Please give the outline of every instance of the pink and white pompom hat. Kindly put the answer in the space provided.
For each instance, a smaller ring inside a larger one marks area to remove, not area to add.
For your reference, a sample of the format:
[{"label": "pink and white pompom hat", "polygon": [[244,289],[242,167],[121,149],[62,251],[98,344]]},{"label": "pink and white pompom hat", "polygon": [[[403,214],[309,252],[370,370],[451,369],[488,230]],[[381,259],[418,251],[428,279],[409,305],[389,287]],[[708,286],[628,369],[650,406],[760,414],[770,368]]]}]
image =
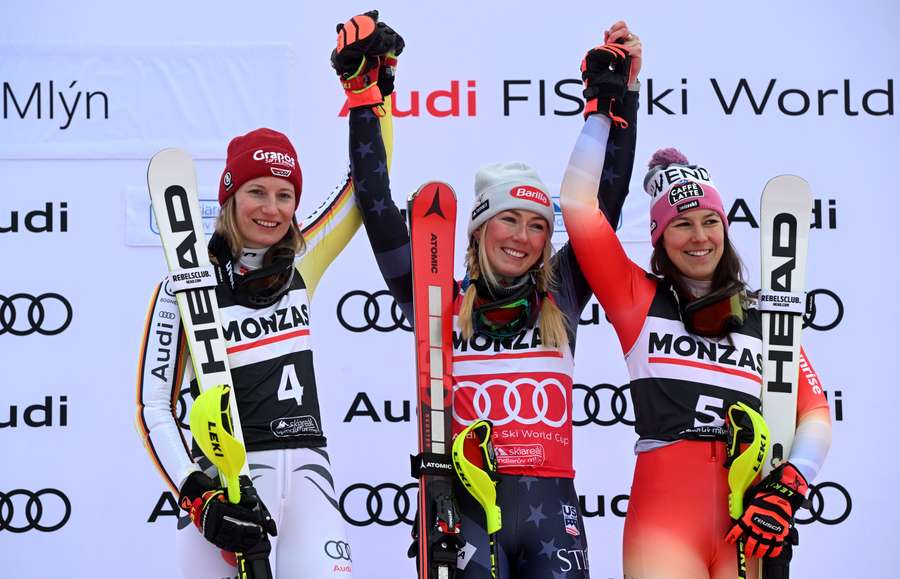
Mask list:
[{"label": "pink and white pompom hat", "polygon": [[680,214],[693,209],[706,209],[714,211],[719,215],[727,232],[728,222],[721,198],[706,169],[697,165],[692,165],[682,153],[674,148],[665,148],[655,152],[648,164],[649,169],[644,179],[644,189],[652,199],[650,211],[650,229],[652,245],[656,244],[668,224]]}]

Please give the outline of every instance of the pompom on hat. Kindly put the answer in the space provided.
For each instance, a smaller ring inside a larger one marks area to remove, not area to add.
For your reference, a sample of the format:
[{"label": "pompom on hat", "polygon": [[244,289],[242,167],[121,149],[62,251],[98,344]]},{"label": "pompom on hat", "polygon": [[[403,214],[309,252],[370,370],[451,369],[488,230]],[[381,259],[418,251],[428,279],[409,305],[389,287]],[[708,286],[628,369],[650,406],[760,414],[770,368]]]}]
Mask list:
[{"label": "pompom on hat", "polygon": [[682,153],[674,148],[665,148],[655,152],[648,164],[649,169],[644,179],[644,189],[651,196],[650,220],[651,242],[655,245],[670,222],[683,212],[697,208],[715,211],[720,217],[727,231],[728,221],[721,198],[706,169],[697,165],[692,165]]},{"label": "pompom on hat", "polygon": [[548,189],[532,167],[522,162],[510,162],[486,165],[481,167],[476,174],[475,183],[475,191],[476,195],[468,227],[468,234],[470,238],[476,229],[495,215],[507,210],[526,210],[536,213],[548,222],[548,235],[552,236],[555,219],[553,205]]},{"label": "pompom on hat", "polygon": [[293,183],[295,191],[295,209],[299,204],[302,188],[302,175],[296,151],[285,134],[266,128],[260,128],[232,139],[228,146],[226,165],[220,180],[219,199],[220,206],[246,182],[255,178],[267,176],[279,177]]}]

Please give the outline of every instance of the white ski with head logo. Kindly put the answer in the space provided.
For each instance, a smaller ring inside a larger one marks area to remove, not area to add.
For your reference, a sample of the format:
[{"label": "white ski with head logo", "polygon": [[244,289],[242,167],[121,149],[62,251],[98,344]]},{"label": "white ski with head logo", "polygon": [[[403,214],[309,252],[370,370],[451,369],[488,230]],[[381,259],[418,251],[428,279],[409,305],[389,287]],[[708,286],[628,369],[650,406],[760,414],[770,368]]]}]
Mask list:
[{"label": "white ski with head logo", "polygon": [[[191,157],[182,150],[166,149],[153,156],[148,167],[148,184],[153,208],[170,274],[170,287],[174,290],[187,340],[198,386],[201,392],[213,386],[222,385],[233,386],[215,289],[216,277],[209,259],[206,241],[203,229],[198,195],[196,174]],[[243,444],[242,432],[235,395],[228,397],[234,431],[233,435]],[[250,476],[246,461],[240,474]]]},{"label": "white ski with head logo", "polygon": [[799,176],[783,175],[771,179],[764,188],[761,199],[761,257],[762,273],[760,301],[762,316],[763,366],[762,412],[770,431],[769,451],[763,465],[763,473],[767,474],[781,463],[788,460],[795,431],[800,351],[800,338],[805,308],[805,283],[808,240],[812,207],[812,198],[809,184]]}]

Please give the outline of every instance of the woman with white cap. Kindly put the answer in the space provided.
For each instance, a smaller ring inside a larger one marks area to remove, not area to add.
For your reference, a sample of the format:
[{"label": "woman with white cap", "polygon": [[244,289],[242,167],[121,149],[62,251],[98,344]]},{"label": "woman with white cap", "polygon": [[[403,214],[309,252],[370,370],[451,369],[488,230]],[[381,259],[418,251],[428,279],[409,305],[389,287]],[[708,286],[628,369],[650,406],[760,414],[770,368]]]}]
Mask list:
[{"label": "woman with white cap", "polygon": [[[760,406],[762,361],[761,318],[743,280],[741,262],[728,237],[728,222],[721,198],[706,168],[692,164],[675,149],[662,149],[653,156],[644,184],[652,199],[650,218],[652,276],[628,258],[608,219],[591,199],[603,172],[602,151],[611,127],[608,120],[596,114],[586,119],[561,187],[561,206],[570,241],[588,282],[617,332],[629,371],[638,439],[635,450],[638,455],[625,524],[623,547],[624,576],[630,579],[726,579],[736,575],[737,557],[733,543],[743,536],[748,557],[776,557],[781,554],[795,514],[827,454],[831,433],[828,406],[816,374],[801,350],[796,432],[788,462],[777,468],[747,493],[744,515],[736,523],[729,518],[724,413],[733,403],[742,402],[757,410]],[[758,564],[748,565],[748,577],[756,577]]]},{"label": "woman with white cap", "polygon": [[[213,468],[197,449],[190,449],[178,422],[178,405],[183,382],[195,387],[177,307],[165,281],[157,286],[148,315],[139,370],[137,423],[149,453],[187,514],[177,531],[177,552],[184,578],[219,579],[236,575],[233,553],[255,548],[266,535],[272,535],[269,559],[275,579],[331,579],[352,577],[352,557],[342,516],[339,512],[319,404],[310,333],[310,304],[320,277],[361,225],[349,178],[300,226],[295,216],[303,185],[297,153],[286,135],[263,127],[231,140],[217,198],[221,207],[208,249],[219,281],[216,291],[251,476],[261,504],[252,501],[229,505]],[[395,33],[376,19],[366,16],[365,37],[349,40],[348,48],[363,39],[369,51],[391,52],[392,60],[374,70],[382,79],[364,95],[347,92],[360,106],[381,108],[382,96],[392,93],[393,65],[403,43]],[[390,105],[376,123],[390,135]]]},{"label": "woman with white cap", "polygon": [[[499,475],[498,495],[504,522],[498,536],[502,577],[588,577],[587,544],[573,480],[572,415],[573,352],[580,313],[591,295],[568,243],[554,255],[551,244],[555,218],[549,190],[531,167],[523,163],[499,163],[480,168],[475,179],[475,200],[467,230],[466,273],[455,296],[453,378],[453,435],[476,419],[492,419]],[[589,58],[585,69],[587,109],[610,115],[621,125],[611,136],[609,150],[599,152],[615,170],[605,184],[594,188],[594,207],[600,202],[612,221],[617,221],[627,190],[633,159],[641,44],[622,22],[608,31],[607,45],[596,52],[631,53],[630,66],[609,67],[610,58]],[[408,232],[391,195],[378,125],[365,118],[365,111],[350,111],[351,139],[374,144],[363,151],[350,150],[354,181],[366,183],[355,193],[375,256],[390,291],[410,321],[412,289]],[[483,511],[460,487],[457,495],[462,516],[462,533],[472,548],[463,549],[458,562],[462,579],[488,577],[490,566]]]}]

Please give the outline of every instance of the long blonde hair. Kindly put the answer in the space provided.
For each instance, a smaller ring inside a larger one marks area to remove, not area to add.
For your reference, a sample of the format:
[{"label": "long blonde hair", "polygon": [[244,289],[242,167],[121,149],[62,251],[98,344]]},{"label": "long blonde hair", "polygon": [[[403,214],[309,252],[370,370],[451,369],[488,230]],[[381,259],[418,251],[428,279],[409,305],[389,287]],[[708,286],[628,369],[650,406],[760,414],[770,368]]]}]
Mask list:
[{"label": "long blonde hair", "polygon": [[[539,327],[542,344],[562,350],[568,346],[568,319],[549,295],[550,290],[556,287],[557,280],[550,264],[552,253],[552,246],[548,235],[539,266],[534,274],[537,290],[542,297],[540,306]],[[483,276],[489,285],[500,286],[499,281],[488,260],[484,246],[484,240],[486,228],[482,226],[477,243],[471,239],[466,254],[466,264],[469,277],[473,279]],[[465,291],[459,313],[459,322],[463,340],[468,340],[474,335],[473,318],[473,310],[477,292],[474,282]]]}]

